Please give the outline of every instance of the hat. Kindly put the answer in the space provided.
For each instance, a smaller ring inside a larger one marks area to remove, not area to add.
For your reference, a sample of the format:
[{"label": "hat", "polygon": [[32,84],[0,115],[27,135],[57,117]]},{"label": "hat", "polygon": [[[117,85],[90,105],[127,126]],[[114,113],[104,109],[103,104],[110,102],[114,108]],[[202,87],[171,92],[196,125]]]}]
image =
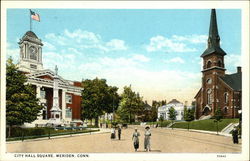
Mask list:
[{"label": "hat", "polygon": [[144,129],[150,129],[150,127],[148,126]]}]

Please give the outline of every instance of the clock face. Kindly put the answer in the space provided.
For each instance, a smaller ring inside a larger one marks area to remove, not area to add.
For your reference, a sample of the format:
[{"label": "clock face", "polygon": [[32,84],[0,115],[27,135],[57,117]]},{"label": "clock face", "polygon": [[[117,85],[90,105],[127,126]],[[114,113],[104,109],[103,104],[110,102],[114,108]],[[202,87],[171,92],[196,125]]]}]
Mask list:
[{"label": "clock face", "polygon": [[33,46],[32,45],[29,49],[30,53],[30,59],[37,60],[37,48]]},{"label": "clock face", "polygon": [[37,49],[33,46],[32,45],[29,49],[31,54],[35,54],[37,51]]}]

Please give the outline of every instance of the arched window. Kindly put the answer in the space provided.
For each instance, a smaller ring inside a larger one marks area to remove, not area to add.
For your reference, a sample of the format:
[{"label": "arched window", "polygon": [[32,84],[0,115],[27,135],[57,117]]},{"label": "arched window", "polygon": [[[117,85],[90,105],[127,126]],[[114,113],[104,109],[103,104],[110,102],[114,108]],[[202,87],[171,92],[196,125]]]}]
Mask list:
[{"label": "arched window", "polygon": [[228,107],[224,107],[224,112],[226,115],[228,111]]},{"label": "arched window", "polygon": [[221,67],[222,67],[222,63],[220,59],[218,62],[218,66]]},{"label": "arched window", "polygon": [[207,91],[207,104],[211,104],[212,102],[212,91],[213,90],[209,89]]},{"label": "arched window", "polygon": [[207,68],[210,68],[212,63],[211,63],[210,59],[207,63]]},{"label": "arched window", "polygon": [[228,103],[228,93],[226,93],[228,92],[224,93],[224,102],[227,103]]}]

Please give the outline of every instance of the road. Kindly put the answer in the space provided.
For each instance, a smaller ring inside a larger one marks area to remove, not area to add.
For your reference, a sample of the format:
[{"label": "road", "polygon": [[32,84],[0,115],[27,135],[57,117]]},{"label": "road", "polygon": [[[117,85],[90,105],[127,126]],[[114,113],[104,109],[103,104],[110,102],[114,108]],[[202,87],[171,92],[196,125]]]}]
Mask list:
[{"label": "road", "polygon": [[[122,135],[121,140],[110,140],[110,133],[90,134],[78,136],[69,137],[61,138],[55,138],[48,140],[28,141],[12,143],[7,143],[7,152],[12,152],[21,153],[25,152],[30,153],[89,153],[93,152],[110,153],[115,152],[122,153],[127,152],[129,153],[134,152],[132,140],[132,134],[134,130],[134,127],[130,127],[122,130]],[[152,151],[148,153],[213,153],[230,152],[228,153],[237,152],[241,152],[241,139],[239,144],[232,144],[232,137],[220,136],[211,134],[207,134],[195,132],[191,132],[182,130],[176,130],[157,128],[151,128],[151,147]],[[138,130],[141,134],[140,139],[140,144],[139,151],[136,153],[144,152],[143,146],[144,132],[144,127],[138,126]]]}]

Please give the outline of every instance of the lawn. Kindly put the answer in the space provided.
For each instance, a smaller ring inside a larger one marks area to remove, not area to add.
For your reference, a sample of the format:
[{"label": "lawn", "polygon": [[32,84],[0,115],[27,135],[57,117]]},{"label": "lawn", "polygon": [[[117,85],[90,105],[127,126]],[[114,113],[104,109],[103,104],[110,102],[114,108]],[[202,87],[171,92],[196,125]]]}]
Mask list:
[{"label": "lawn", "polygon": [[[209,120],[204,120],[194,121],[190,122],[189,128],[192,129],[200,130],[211,131],[217,131],[217,126],[215,121],[214,123],[214,119],[207,119]],[[239,121],[239,119],[223,119],[222,121],[218,123],[218,131],[220,131],[225,128],[225,127],[231,123],[238,123]],[[188,127],[188,122],[178,122],[173,125],[173,128],[180,128],[187,129]]]},{"label": "lawn", "polygon": [[48,137],[49,138],[54,136],[67,135],[71,135],[83,133],[87,133],[99,131],[99,129],[92,130],[88,129],[70,130],[62,130],[64,129],[59,130],[55,130],[52,128],[28,128],[24,129],[20,128],[16,128],[15,135],[11,137],[6,138],[6,141],[11,141],[22,140],[31,139]]}]

